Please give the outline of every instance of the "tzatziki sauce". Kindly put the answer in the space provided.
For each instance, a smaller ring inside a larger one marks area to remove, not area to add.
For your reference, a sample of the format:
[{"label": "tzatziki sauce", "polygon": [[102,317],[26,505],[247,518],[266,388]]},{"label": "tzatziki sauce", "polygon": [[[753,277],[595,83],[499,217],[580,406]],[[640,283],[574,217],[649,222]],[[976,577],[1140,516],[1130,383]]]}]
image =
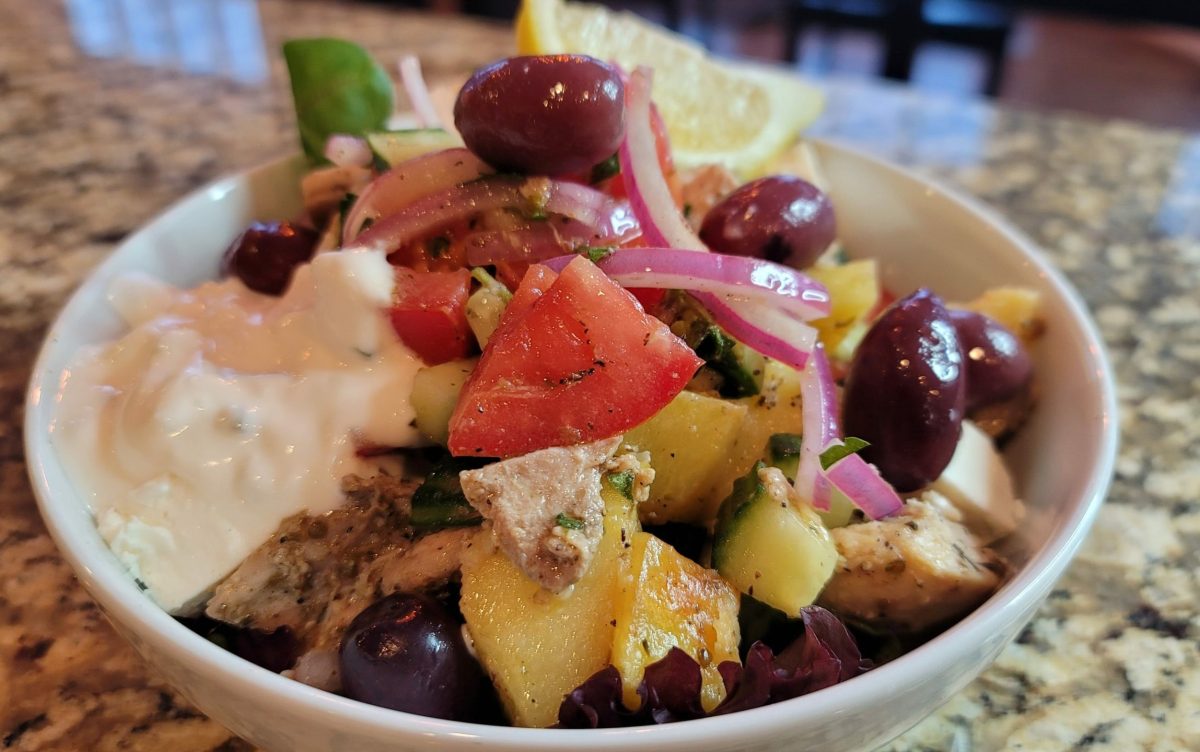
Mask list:
[{"label": "tzatziki sauce", "polygon": [[422,362],[396,338],[385,313],[393,295],[394,275],[382,252],[351,249],[321,254],[297,270],[286,295],[274,298],[248,290],[236,279],[205,283],[192,290],[178,289],[144,276],[122,276],[110,287],[110,302],[131,328],[121,339],[82,351],[62,376],[51,436],[72,480],[89,505],[103,539],[153,599],[173,614],[188,614],[200,605],[214,585],[271,535],[285,518],[300,512],[323,513],[341,504],[340,481],[345,474],[369,471],[355,450],[364,446],[405,447],[424,443],[413,425],[412,381]]}]

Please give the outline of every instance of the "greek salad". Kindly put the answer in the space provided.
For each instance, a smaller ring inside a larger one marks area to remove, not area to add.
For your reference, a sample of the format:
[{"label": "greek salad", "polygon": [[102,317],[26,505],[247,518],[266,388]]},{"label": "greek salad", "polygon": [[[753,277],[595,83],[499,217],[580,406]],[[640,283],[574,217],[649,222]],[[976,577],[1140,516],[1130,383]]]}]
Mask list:
[{"label": "greek salad", "polygon": [[359,47],[340,39],[306,39],[285,44],[302,144],[311,165],[302,182],[304,213],[289,220],[253,223],[229,248],[210,282],[185,290],[145,276],[122,276],[109,297],[129,328],[124,337],[81,352],[62,382],[53,436],[107,543],[148,597],[202,635],[272,671],[374,705],[441,718],[542,727],[602,727],[683,721],[790,699],[852,678],[930,638],[990,597],[1007,570],[992,544],[1018,528],[1023,509],[995,446],[1021,427],[1034,399],[1031,347],[1039,328],[1036,294],[1006,287],[952,306],[926,288],[894,298],[865,249],[846,257],[816,152],[801,142],[793,153],[802,173],[739,177],[716,165],[680,170],[652,98],[653,70],[623,68],[583,55],[515,56],[478,69],[458,92],[451,118],[438,114],[414,58],[398,67],[419,127],[392,129],[395,92],[388,72]]}]

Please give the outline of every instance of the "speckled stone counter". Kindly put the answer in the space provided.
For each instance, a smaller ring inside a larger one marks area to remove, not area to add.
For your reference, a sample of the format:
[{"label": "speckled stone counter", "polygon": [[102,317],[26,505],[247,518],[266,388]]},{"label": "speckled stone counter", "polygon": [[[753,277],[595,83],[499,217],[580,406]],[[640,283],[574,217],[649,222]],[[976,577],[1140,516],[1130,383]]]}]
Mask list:
[{"label": "speckled stone counter", "polygon": [[[384,57],[405,50],[421,55],[430,78],[460,73],[506,52],[511,41],[507,28],[333,3],[233,0],[123,3],[141,11],[123,24],[103,12],[122,3],[34,3],[0,0],[0,748],[17,750],[241,750],[249,747],[186,705],[113,633],[57,553],[37,515],[26,477],[20,433],[23,392],[39,339],[68,293],[121,238],[167,205],[211,178],[293,150],[295,142],[285,78],[275,51],[286,36],[333,34],[356,38]],[[815,131],[850,141],[963,188],[996,208],[1046,248],[1091,305],[1108,344],[1120,383],[1123,443],[1112,492],[1086,548],[1030,626],[982,678],[894,744],[891,750],[1179,750],[1200,748],[1200,556],[1200,239],[1200,137],[1118,123],[1010,111],[979,103],[935,99],[905,89],[832,82],[830,107]]]}]

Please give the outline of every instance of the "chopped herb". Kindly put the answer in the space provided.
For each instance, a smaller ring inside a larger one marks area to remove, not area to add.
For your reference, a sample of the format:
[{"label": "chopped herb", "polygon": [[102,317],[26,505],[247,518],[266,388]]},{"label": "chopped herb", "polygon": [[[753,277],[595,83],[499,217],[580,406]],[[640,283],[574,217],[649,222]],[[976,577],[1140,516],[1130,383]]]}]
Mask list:
[{"label": "chopped herb", "polygon": [[144,581],[139,578],[135,578],[135,583],[140,590],[144,592],[148,590],[148,585]]},{"label": "chopped herb", "polygon": [[628,500],[633,500],[634,474],[630,469],[619,473],[611,473],[605,476],[605,479],[609,485],[624,496]]},{"label": "chopped herb", "polygon": [[845,438],[842,444],[832,446],[820,455],[821,468],[827,470],[843,458],[856,453],[869,446],[869,442],[856,437],[851,436]]},{"label": "chopped herb", "polygon": [[482,517],[466,500],[459,481],[459,473],[463,470],[479,468],[482,464],[478,459],[458,458],[447,458],[434,467],[423,482],[414,492],[411,501],[411,522],[414,528],[427,532],[452,527],[472,526],[481,523]]},{"label": "chopped herb", "polygon": [[683,216],[686,218],[690,218],[693,211],[693,207],[691,203],[684,203],[682,210]]},{"label": "chopped herb", "polygon": [[576,253],[585,256],[592,262],[598,264],[616,251],[614,246],[581,246],[576,249]]},{"label": "chopped herb", "polygon": [[591,171],[589,178],[589,182],[593,184],[599,183],[617,175],[620,173],[620,166],[618,154],[613,154],[612,156],[594,166]]},{"label": "chopped herb", "polygon": [[360,232],[364,232],[372,226],[375,222],[374,218],[369,217],[364,219],[362,223],[360,228]]},{"label": "chopped herb", "polygon": [[442,257],[450,245],[450,239],[444,236],[437,236],[428,239],[425,243],[425,249],[431,258],[437,259]]},{"label": "chopped herb", "polygon": [[559,513],[555,519],[556,525],[571,530],[579,530],[584,528],[585,524],[583,520],[568,515],[564,513]]},{"label": "chopped herb", "polygon": [[706,366],[717,372],[723,379],[718,391],[722,397],[732,398],[753,396],[759,394],[762,384],[762,356],[746,347],[715,324],[709,324],[692,346],[697,355],[705,360]]}]

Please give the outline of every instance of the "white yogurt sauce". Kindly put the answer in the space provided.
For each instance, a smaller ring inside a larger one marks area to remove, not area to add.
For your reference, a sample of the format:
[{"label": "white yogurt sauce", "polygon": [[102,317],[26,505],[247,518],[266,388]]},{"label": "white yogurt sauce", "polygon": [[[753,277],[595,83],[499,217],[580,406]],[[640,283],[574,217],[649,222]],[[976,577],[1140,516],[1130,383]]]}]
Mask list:
[{"label": "white yogurt sauce", "polygon": [[125,277],[113,284],[109,299],[132,329],[120,340],[82,352],[63,376],[52,436],[72,479],[87,499],[103,538],[154,599],[174,614],[194,610],[217,583],[275,531],[283,519],[300,511],[323,512],[341,504],[340,477],[368,469],[354,451],[361,445],[412,446],[421,443],[410,402],[413,377],[422,364],[395,336],[383,310],[391,301],[394,276],[382,253],[363,249],[322,254],[297,272],[286,295],[276,299],[252,292],[234,279],[183,291],[145,277]]}]

